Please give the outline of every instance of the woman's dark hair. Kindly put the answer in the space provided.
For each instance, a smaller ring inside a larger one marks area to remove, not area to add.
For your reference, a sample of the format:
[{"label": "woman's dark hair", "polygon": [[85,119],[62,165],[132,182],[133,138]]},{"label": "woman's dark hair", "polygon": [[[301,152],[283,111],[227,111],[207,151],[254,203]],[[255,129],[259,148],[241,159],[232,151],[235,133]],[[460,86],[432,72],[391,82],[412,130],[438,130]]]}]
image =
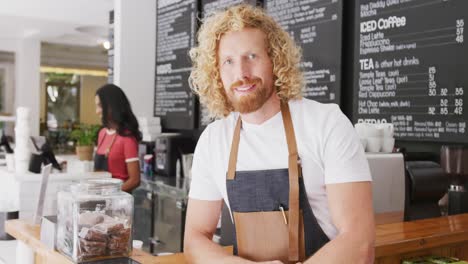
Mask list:
[{"label": "woman's dark hair", "polygon": [[104,127],[109,127],[111,123],[115,124],[117,127],[117,133],[122,136],[134,136],[139,142],[142,138],[137,119],[133,113],[128,99],[122,89],[115,85],[111,84],[106,84],[98,89],[96,93],[100,101],[102,109],[102,123]]}]

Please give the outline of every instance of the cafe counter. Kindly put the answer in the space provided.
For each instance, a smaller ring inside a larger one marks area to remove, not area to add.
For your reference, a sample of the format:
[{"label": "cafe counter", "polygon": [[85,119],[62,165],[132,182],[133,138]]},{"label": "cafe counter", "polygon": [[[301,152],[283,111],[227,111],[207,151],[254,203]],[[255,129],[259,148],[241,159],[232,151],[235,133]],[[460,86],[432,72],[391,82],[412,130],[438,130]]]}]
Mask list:
[{"label": "cafe counter", "polygon": [[[460,259],[468,260],[468,214],[464,214],[452,216],[427,219],[408,222],[394,221],[400,217],[400,214],[383,214],[376,216],[376,230],[375,263],[380,264],[400,264],[401,260],[419,256],[434,255],[456,257]],[[35,252],[35,263],[72,263],[71,261],[59,253],[48,248],[39,240],[40,227],[36,225],[32,225],[22,220],[8,220],[5,225],[6,232],[28,246]],[[138,249],[134,249],[130,257],[135,260],[141,263],[174,264],[186,263],[183,254],[176,254],[168,256],[153,256]]]},{"label": "cafe counter", "polygon": [[396,221],[388,221],[395,215],[389,214],[380,214],[376,220],[376,233],[375,254],[376,264],[399,264],[402,260],[421,256],[434,255],[458,258],[462,260],[468,260],[468,214],[464,214],[434,218],[406,222]]},{"label": "cafe counter", "polygon": [[[58,252],[50,249],[40,241],[40,226],[31,224],[23,220],[10,220],[5,223],[5,228],[6,232],[31,248],[35,252],[34,260],[36,264],[60,264],[73,263],[71,260]],[[157,257],[138,249],[133,249],[130,258],[141,263],[168,264],[177,264],[185,262],[183,254],[176,254],[168,256],[163,256]]]}]

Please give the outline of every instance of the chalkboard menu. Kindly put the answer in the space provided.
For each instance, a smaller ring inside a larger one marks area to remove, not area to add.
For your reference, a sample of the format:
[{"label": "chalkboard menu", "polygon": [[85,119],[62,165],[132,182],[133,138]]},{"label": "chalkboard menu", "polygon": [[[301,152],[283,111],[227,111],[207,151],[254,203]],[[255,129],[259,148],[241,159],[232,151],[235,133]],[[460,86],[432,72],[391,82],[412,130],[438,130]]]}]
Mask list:
[{"label": "chalkboard menu", "polygon": [[202,15],[205,17],[210,15],[215,12],[237,4],[245,3],[250,4],[255,6],[257,2],[256,0],[201,0],[202,10]]},{"label": "chalkboard menu", "polygon": [[264,0],[264,6],[267,11],[285,30],[291,34],[297,44],[302,47],[303,57],[303,61],[301,65],[303,70],[306,84],[304,96],[317,101],[328,103],[332,102],[335,103],[340,103],[341,61],[342,17],[343,5],[342,0],[307,0],[295,1],[273,0]]},{"label": "chalkboard menu", "polygon": [[464,91],[468,86],[468,46],[464,41],[464,24],[468,18],[468,0],[429,1],[425,0],[408,0],[380,1],[358,0],[355,9],[354,73],[353,118],[355,122],[392,122],[395,127],[395,137],[399,140],[453,142],[468,142],[466,126],[468,116],[464,110],[464,102],[468,100]]},{"label": "chalkboard menu", "polygon": [[162,126],[167,129],[194,129],[195,125],[195,113],[196,105],[194,96],[189,88],[188,79],[191,69],[191,62],[188,53],[190,48],[194,46],[195,36],[197,28],[197,0],[185,0],[183,1],[157,1],[157,8],[156,71],[154,115],[161,117]]},{"label": "chalkboard menu", "polygon": [[114,10],[109,11],[109,38],[108,40],[110,44],[110,46],[108,50],[108,83],[113,83],[114,77]]}]

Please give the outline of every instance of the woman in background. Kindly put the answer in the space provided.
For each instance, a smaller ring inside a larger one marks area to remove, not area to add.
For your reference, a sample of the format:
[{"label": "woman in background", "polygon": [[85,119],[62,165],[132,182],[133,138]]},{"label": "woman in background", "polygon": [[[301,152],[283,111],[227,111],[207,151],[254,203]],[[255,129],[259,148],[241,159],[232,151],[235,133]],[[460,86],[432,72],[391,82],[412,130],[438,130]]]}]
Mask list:
[{"label": "woman in background", "polygon": [[138,143],[141,139],[141,134],[137,120],[131,109],[130,103],[122,90],[118,86],[111,84],[106,84],[97,90],[95,98],[96,112],[101,118],[103,127],[99,132],[97,145],[98,145],[94,161],[94,169],[97,171],[109,171],[113,178],[117,178],[123,180],[122,191],[130,192],[140,185],[140,170],[138,154]]}]

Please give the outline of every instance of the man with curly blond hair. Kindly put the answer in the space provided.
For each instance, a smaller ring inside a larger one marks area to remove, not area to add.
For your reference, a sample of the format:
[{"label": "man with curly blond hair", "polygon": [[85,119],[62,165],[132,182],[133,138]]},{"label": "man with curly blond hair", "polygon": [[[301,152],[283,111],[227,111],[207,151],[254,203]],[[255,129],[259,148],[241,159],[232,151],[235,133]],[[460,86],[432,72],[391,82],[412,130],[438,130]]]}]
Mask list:
[{"label": "man with curly blond hair", "polygon": [[[200,101],[217,120],[208,126],[200,137],[194,155],[191,185],[185,230],[184,251],[190,263],[373,263],[374,226],[371,187],[371,177],[362,146],[351,124],[336,105],[319,103],[312,100],[302,98],[303,80],[299,67],[300,51],[286,32],[260,8],[244,5],[238,5],[204,19],[198,35],[198,46],[189,51],[194,66],[189,80],[193,91],[200,97]],[[217,226],[223,199],[228,205],[235,228],[234,256],[211,241]]]}]

